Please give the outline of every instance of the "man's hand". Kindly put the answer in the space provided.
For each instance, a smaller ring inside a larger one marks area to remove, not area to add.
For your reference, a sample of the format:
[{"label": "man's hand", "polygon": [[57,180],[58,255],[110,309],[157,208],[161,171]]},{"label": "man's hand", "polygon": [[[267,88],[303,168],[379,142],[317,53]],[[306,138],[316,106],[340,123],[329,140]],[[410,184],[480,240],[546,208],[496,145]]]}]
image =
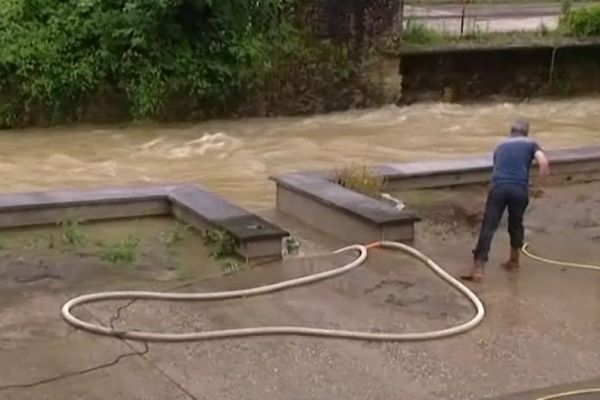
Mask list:
[{"label": "man's hand", "polygon": [[544,182],[546,177],[550,174],[550,166],[548,158],[546,156],[543,151],[539,150],[535,152],[535,158],[539,166],[539,171],[540,179],[542,183]]}]

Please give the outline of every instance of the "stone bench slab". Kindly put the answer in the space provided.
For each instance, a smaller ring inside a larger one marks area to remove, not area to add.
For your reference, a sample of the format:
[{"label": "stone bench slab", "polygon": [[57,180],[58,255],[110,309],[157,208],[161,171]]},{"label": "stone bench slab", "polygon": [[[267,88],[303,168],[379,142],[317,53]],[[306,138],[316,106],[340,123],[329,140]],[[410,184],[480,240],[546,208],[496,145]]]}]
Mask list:
[{"label": "stone bench slab", "polygon": [[68,190],[0,195],[0,228],[12,228],[56,223],[68,216],[70,211],[83,221],[94,221],[121,218],[132,218],[150,216],[173,215],[199,229],[219,228],[224,230],[236,238],[240,243],[240,254],[249,258],[256,258],[281,256],[281,240],[290,234],[277,226],[197,185],[172,185],[137,186],[114,188],[103,188],[92,190]]},{"label": "stone bench slab", "polygon": [[176,186],[150,186],[144,187],[102,188],[94,190],[67,190],[40,192],[7,194],[0,195],[0,212],[19,210],[36,209],[54,207],[73,207],[91,205],[100,203],[105,204],[159,200],[166,200],[168,195]]},{"label": "stone bench slab", "polygon": [[387,225],[401,223],[411,223],[420,220],[415,214],[409,211],[401,210],[385,202],[361,194],[345,188],[329,180],[323,175],[316,173],[304,174],[298,173],[278,176],[270,178],[279,185],[289,190],[300,193],[322,204],[336,209],[357,217],[368,223],[376,225]]},{"label": "stone bench slab", "polygon": [[240,240],[245,241],[265,239],[271,238],[280,239],[289,234],[275,225],[233,204],[210,192],[199,187],[186,187],[172,191],[169,197],[174,204],[196,214],[200,217],[206,219],[208,223],[216,225],[232,234]]},{"label": "stone bench slab", "polygon": [[[409,178],[449,174],[460,174],[491,171],[493,164],[493,159],[491,154],[488,155],[467,157],[462,159],[456,159],[436,161],[430,161],[395,164],[384,164],[376,168],[380,174],[390,181],[399,180]],[[556,150],[547,151],[547,155],[552,165],[559,167],[564,164],[584,162],[600,161],[600,146],[589,146],[577,148]]]}]

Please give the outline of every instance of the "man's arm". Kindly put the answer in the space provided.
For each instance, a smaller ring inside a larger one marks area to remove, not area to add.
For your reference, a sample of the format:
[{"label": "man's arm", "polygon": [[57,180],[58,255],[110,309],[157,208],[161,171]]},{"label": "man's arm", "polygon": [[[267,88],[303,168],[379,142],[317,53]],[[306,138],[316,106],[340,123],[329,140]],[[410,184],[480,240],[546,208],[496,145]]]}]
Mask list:
[{"label": "man's arm", "polygon": [[539,149],[535,151],[534,156],[538,164],[539,168],[539,173],[541,177],[544,177],[550,174],[550,166],[548,158],[542,150]]}]

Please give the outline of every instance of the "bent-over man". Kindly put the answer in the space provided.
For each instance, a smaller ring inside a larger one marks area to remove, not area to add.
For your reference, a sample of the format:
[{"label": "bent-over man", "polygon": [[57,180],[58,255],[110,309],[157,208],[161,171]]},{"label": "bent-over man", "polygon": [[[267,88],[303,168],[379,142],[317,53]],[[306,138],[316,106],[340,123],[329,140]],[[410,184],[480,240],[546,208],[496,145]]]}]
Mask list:
[{"label": "bent-over man", "polygon": [[503,264],[504,269],[513,270],[519,268],[519,259],[520,251],[524,243],[524,234],[523,217],[529,203],[529,175],[531,163],[535,159],[539,165],[540,176],[544,177],[549,174],[550,170],[548,159],[535,140],[529,139],[529,122],[518,120],[513,123],[510,136],[503,141],[495,150],[493,158],[493,169],[490,188],[487,198],[484,215],[478,241],[473,253],[473,264],[469,271],[460,277],[465,280],[480,281],[484,275],[484,267],[487,262],[492,240],[506,208],[508,208],[508,230],[510,237],[511,252],[509,260]]}]

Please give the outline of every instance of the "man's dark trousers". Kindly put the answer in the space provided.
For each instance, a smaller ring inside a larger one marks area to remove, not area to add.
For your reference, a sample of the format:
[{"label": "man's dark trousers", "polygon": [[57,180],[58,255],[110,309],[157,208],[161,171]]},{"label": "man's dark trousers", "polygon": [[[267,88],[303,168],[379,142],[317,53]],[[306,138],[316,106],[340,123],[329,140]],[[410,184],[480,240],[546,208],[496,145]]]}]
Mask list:
[{"label": "man's dark trousers", "polygon": [[529,195],[527,187],[521,184],[503,183],[493,187],[488,194],[485,212],[477,245],[473,251],[474,259],[482,263],[487,262],[491,244],[494,234],[498,227],[505,209],[508,208],[508,230],[510,237],[511,248],[516,249],[520,249],[524,243],[524,234],[523,217],[529,203]]}]

